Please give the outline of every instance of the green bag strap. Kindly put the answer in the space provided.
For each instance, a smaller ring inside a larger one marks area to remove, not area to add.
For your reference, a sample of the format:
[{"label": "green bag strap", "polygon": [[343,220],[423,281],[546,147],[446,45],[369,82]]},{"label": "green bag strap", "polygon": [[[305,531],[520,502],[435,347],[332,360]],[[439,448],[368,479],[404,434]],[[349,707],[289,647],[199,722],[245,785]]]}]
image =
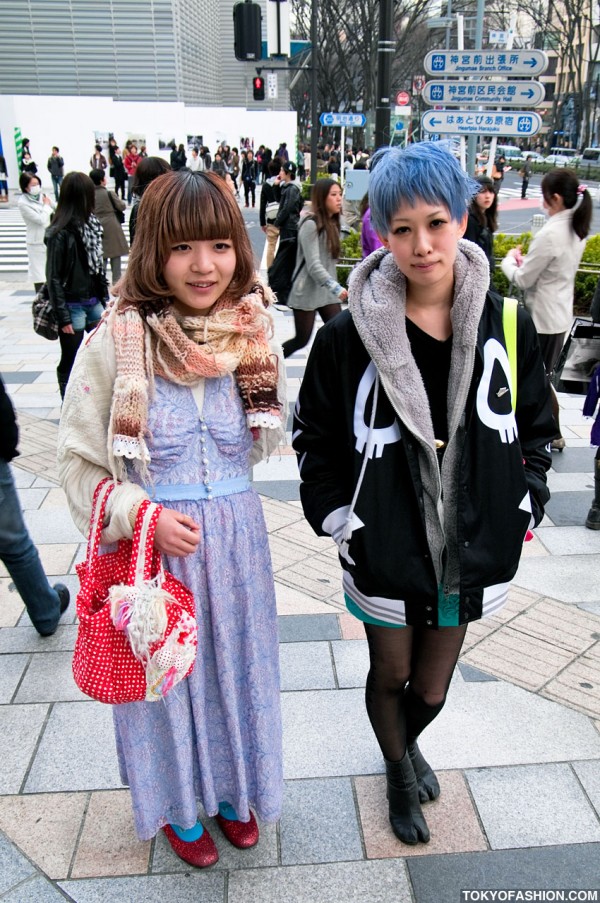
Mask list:
[{"label": "green bag strap", "polygon": [[503,307],[503,328],[507,353],[511,375],[511,395],[513,414],[516,410],[517,396],[517,319],[518,301],[513,298],[505,297]]}]

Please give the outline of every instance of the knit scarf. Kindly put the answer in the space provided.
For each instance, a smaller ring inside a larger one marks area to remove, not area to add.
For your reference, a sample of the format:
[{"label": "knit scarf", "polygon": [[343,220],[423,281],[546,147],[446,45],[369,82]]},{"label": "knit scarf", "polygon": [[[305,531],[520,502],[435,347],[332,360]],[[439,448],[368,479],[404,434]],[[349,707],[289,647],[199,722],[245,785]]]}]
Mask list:
[{"label": "knit scarf", "polygon": [[98,274],[102,273],[104,268],[103,253],[103,228],[96,216],[92,213],[89,218],[80,229],[80,232],[87,255],[89,270],[91,274]]},{"label": "knit scarf", "polygon": [[229,374],[235,379],[243,401],[248,425],[256,437],[258,428],[279,429],[281,425],[281,405],[277,396],[277,361],[270,348],[269,339],[273,333],[273,318],[266,308],[272,297],[269,289],[258,281],[242,299],[226,295],[220,298],[207,316],[182,317],[170,306],[159,313],[151,313],[143,317],[138,306],[117,302],[110,316],[115,348],[117,373],[114,387],[110,419],[110,434],[114,457],[134,459],[143,474],[150,457],[146,443],[148,403],[155,374],[179,385],[193,386],[202,378],[219,377]]}]

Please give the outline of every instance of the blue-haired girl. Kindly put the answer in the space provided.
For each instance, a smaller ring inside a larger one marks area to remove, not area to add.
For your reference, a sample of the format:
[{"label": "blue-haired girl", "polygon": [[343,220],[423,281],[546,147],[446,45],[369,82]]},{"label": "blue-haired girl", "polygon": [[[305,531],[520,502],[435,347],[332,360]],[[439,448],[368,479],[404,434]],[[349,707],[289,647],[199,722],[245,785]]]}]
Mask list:
[{"label": "blue-haired girl", "polygon": [[366,686],[366,709],[385,760],[390,822],[397,837],[408,845],[430,840],[420,803],[438,798],[439,782],[418,747],[417,736],[441,712],[469,621],[496,614],[505,603],[528,527],[539,524],[547,498],[546,473],[551,461],[546,446],[555,434],[546,379],[535,329],[525,310],[512,308],[516,347],[504,336],[503,299],[489,289],[489,266],[483,250],[463,239],[469,202],[481,187],[462,172],[455,158],[434,143],[421,143],[404,149],[387,148],[376,153],[369,191],[372,222],[384,245],[355,268],[350,281],[348,310],[321,329],[314,343],[295,410],[294,441],[302,480],[301,493],[305,514],[318,535],[331,535],[338,545],[347,608],[364,623],[371,660]]}]

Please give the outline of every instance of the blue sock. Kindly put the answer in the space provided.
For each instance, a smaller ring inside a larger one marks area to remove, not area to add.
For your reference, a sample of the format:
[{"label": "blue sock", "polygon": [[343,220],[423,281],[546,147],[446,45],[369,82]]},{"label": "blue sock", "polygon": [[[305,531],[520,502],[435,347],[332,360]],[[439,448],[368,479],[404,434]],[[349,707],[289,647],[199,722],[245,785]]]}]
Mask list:
[{"label": "blue sock", "polygon": [[185,842],[192,842],[200,838],[204,832],[204,828],[201,822],[197,821],[196,825],[189,829],[183,829],[176,825],[172,824],[170,826],[177,836],[180,839]]},{"label": "blue sock", "polygon": [[231,821],[238,821],[239,819],[236,810],[228,802],[224,801],[219,803],[219,814],[224,818]]}]

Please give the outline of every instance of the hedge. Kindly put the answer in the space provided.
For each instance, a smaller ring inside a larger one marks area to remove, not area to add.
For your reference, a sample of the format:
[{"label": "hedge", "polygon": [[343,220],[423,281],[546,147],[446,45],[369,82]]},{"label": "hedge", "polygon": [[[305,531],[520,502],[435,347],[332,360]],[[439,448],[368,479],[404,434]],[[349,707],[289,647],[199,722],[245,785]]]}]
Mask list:
[{"label": "hedge", "polygon": [[[587,240],[581,264],[575,278],[574,303],[574,311],[576,315],[589,315],[590,305],[600,274],[600,235],[595,235]],[[509,287],[508,280],[499,267],[499,263],[510,249],[520,245],[523,253],[527,253],[532,237],[531,232],[525,232],[518,236],[499,233],[494,237],[494,255],[496,259],[496,270],[494,276],[494,286],[501,294],[507,294]],[[340,259],[337,270],[339,283],[345,286],[352,268],[362,257],[362,252],[359,232],[354,232],[342,241]]]}]

